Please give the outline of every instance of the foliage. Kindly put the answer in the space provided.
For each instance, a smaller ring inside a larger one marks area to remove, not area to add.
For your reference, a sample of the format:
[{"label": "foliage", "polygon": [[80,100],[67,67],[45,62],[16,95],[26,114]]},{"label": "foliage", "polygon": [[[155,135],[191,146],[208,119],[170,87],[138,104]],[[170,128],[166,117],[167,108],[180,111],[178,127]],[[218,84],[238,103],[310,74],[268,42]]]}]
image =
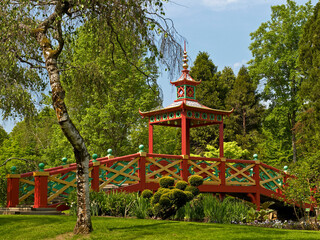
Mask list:
[{"label": "foliage", "polygon": [[319,88],[320,88],[319,79],[320,74],[319,69],[320,62],[319,42],[319,37],[318,39],[320,28],[319,29],[320,14],[319,16],[320,8],[320,4],[317,3],[312,14],[304,26],[302,36],[299,45],[299,66],[304,79],[301,85],[301,89],[299,95],[301,102],[300,114],[295,129],[297,133],[298,140],[297,145],[300,152],[300,158],[308,158],[317,153],[320,139],[319,132],[320,134],[320,123],[319,125],[320,113]]},{"label": "foliage", "polygon": [[254,83],[252,78],[250,77],[248,69],[244,66],[242,66],[239,71],[236,78],[232,88],[228,94],[226,101],[227,110],[233,108],[234,112],[232,113],[231,117],[225,119],[226,126],[227,126],[225,131],[228,139],[230,139],[237,142],[239,146],[243,149],[247,149],[250,151],[250,155],[253,155],[257,144],[261,141],[261,124],[264,111],[264,108],[260,102],[260,96],[257,92],[257,87],[256,83]]},{"label": "foliage", "polygon": [[239,222],[243,222],[247,216],[249,208],[243,201],[230,197],[226,197],[222,202],[216,197],[212,195],[207,194],[200,197],[202,197],[205,220],[208,222],[227,223]]},{"label": "foliage", "polygon": [[286,128],[290,133],[293,157],[292,158],[295,163],[296,159],[296,137],[293,129],[296,123],[297,112],[299,108],[298,97],[298,91],[303,80],[297,67],[298,53],[298,44],[302,34],[302,28],[310,14],[312,10],[312,6],[310,2],[300,6],[293,1],[288,0],[285,5],[272,6],[271,20],[262,23],[256,31],[250,34],[253,41],[249,47],[254,58],[249,62],[249,67],[250,73],[256,83],[264,83],[263,97],[265,101],[270,101],[269,108],[283,106],[287,117]]},{"label": "foliage", "polygon": [[175,188],[182,190],[182,191],[185,190],[186,186],[187,188],[188,183],[186,181],[180,180],[181,181],[177,181],[175,185]]},{"label": "foliage", "polygon": [[0,207],[5,207],[7,202],[7,180],[4,178],[0,178]]},{"label": "foliage", "polygon": [[270,213],[274,211],[274,210],[268,208],[276,202],[268,201],[267,201],[260,205],[260,211],[256,210],[256,205],[254,204],[250,204],[251,206],[250,210],[248,212],[247,219],[246,217],[246,222],[250,223],[256,221],[262,222],[267,220]]},{"label": "foliage", "polygon": [[[162,219],[166,219],[170,217],[175,215],[177,211],[189,201],[193,199],[196,194],[194,194],[195,190],[193,189],[200,190],[196,187],[192,186],[185,186],[185,181],[180,181],[176,186],[181,186],[185,187],[185,191],[182,190],[176,187],[173,187],[174,183],[174,178],[166,176],[161,178],[160,178],[159,182],[161,187],[154,194],[151,199],[151,203],[152,209],[154,216]],[[193,183],[199,184],[201,181],[201,185],[203,181],[202,177],[198,176],[199,177],[194,179]],[[192,196],[189,192],[188,188],[192,188]]]},{"label": "foliage", "polygon": [[149,199],[153,196],[153,192],[151,190],[147,189],[146,189],[142,191],[141,196],[142,198],[146,198]]},{"label": "foliage", "polygon": [[[135,205],[138,200],[141,207],[142,202],[136,193],[118,192],[114,191],[106,193],[103,191],[98,192],[92,191],[90,193],[90,198],[91,214],[98,216],[111,216],[126,217],[132,215],[133,209],[137,209],[141,212],[141,209]],[[68,195],[66,199],[67,204],[70,208],[70,215],[77,215],[77,195],[75,190]]]},{"label": "foliage", "polygon": [[[238,159],[249,158],[249,151],[246,149],[243,150],[240,146],[237,145],[237,142],[224,142],[224,157],[232,159]],[[208,151],[204,153],[204,156],[210,158],[218,158],[220,150],[211,145],[207,145],[207,149]]]},{"label": "foliage", "polygon": [[[120,46],[114,46],[111,41],[102,40],[112,38],[111,34],[108,29],[107,23],[94,19],[80,27],[77,31],[77,36],[66,48],[71,50],[64,55],[65,59],[78,67],[66,72],[61,75],[61,80],[67,92],[66,101],[70,109],[70,113],[82,134],[87,144],[89,151],[100,153],[106,155],[107,147],[112,149],[115,156],[119,156],[133,152],[139,144],[138,139],[131,136],[136,134],[139,135],[139,141],[147,142],[147,125],[145,120],[138,114],[140,109],[152,109],[161,105],[160,92],[159,88],[156,82],[157,74],[157,68],[155,64],[155,60],[147,57],[145,48],[137,49],[133,56],[130,55],[131,63],[125,60],[127,56],[123,55],[122,50]],[[119,32],[119,37],[128,50],[135,48],[136,43],[127,37],[127,31]],[[99,26],[100,30],[98,35],[91,29]]]},{"label": "foliage", "polygon": [[[318,226],[317,221],[319,212],[315,211],[316,216],[313,221],[311,221],[310,214],[310,210],[314,209],[318,207],[320,202],[320,194],[318,190],[316,190],[320,188],[320,167],[319,163],[320,151],[319,151],[311,157],[305,159],[305,161],[301,162],[294,167],[290,170],[290,174],[294,175],[296,177],[288,178],[286,183],[283,189],[284,194],[289,204],[294,207],[297,218],[303,217],[307,223],[313,225],[316,229]],[[298,206],[303,206],[303,208],[296,207]],[[309,211],[306,210],[307,207]]]},{"label": "foliage", "polygon": [[139,198],[139,195],[136,195],[136,197],[132,210],[132,215],[138,218],[139,219],[145,219],[151,216],[152,216],[152,211],[149,198],[145,198],[141,196]]},{"label": "foliage", "polygon": [[[194,62],[194,66],[191,68],[190,75],[197,81],[201,80],[201,84],[197,88],[196,97],[199,102],[204,105],[211,108],[216,109],[220,109],[224,110],[226,106],[225,102],[229,92],[233,85],[235,78],[234,74],[231,68],[225,67],[221,72],[217,72],[217,67],[210,58],[209,54],[205,52],[199,52]],[[197,154],[203,152],[207,144],[216,145],[219,134],[219,129],[215,126],[208,126],[204,128],[191,129],[190,135],[191,145],[192,150]]]},{"label": "foliage", "polygon": [[244,202],[240,200],[230,197],[225,198],[222,202],[215,196],[211,194],[201,194],[195,198],[191,201],[187,203],[184,207],[178,210],[176,216],[175,214],[175,219],[181,220],[192,221],[201,221],[219,223],[236,223],[243,222],[246,220],[250,207]]},{"label": "foliage", "polygon": [[172,177],[166,176],[161,178],[160,177],[159,184],[161,188],[168,188],[174,185],[174,179]]},{"label": "foliage", "polygon": [[194,187],[197,187],[203,184],[203,177],[202,177],[198,175],[193,175],[189,177],[188,180],[189,184]]},{"label": "foliage", "polygon": [[190,192],[194,195],[192,196],[197,196],[200,192],[200,191],[197,187],[193,186],[189,186],[191,185],[187,186],[185,189],[185,192]]}]

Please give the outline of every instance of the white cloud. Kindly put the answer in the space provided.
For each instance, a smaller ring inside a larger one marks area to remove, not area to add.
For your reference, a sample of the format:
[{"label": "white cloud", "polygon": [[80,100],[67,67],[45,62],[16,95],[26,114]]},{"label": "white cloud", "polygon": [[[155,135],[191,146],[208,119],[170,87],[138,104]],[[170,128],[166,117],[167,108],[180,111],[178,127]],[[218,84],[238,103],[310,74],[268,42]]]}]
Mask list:
[{"label": "white cloud", "polygon": [[278,4],[285,4],[287,0],[201,0],[200,4],[204,6],[209,8],[214,11],[220,11],[228,9],[240,9],[249,7],[254,5],[263,4],[271,5]]},{"label": "white cloud", "polygon": [[246,65],[248,61],[244,59],[239,62],[234,63],[233,66],[233,70],[236,75],[237,75],[238,72],[242,66],[242,65]]}]

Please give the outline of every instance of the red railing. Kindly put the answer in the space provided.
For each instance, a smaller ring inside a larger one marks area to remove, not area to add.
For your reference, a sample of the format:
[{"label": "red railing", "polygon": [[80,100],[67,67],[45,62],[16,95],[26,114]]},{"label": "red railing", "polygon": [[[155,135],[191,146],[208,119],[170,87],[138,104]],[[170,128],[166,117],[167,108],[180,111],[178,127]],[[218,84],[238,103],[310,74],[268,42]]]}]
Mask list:
[{"label": "red railing", "polygon": [[[171,176],[176,180],[187,180],[189,176],[194,174],[201,175],[204,179],[204,184],[200,187],[200,191],[204,192],[225,193],[246,193],[259,208],[260,202],[260,194],[272,197],[283,197],[281,189],[285,182],[288,175],[282,171],[255,160],[240,160],[221,158],[214,158],[194,157],[182,155],[151,154],[143,152],[119,157],[106,157],[90,160],[89,165],[89,173],[91,189],[95,191],[105,190],[114,188],[129,191],[141,191],[145,189],[150,189],[155,190],[159,187],[158,183],[161,176]],[[43,171],[8,175],[8,199],[7,206],[12,207],[24,203],[32,203],[35,208],[45,207],[66,196],[76,188],[76,173],[77,165],[73,163],[71,164],[58,166],[53,168],[43,169]]]}]

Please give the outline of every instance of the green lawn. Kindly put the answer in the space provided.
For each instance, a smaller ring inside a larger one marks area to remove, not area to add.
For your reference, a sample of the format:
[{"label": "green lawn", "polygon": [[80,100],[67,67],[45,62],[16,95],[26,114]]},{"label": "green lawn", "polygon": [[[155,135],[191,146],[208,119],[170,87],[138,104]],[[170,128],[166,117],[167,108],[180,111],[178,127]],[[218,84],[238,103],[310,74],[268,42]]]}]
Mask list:
[{"label": "green lawn", "polygon": [[186,222],[130,219],[102,217],[93,217],[93,221],[94,231],[88,236],[81,237],[72,235],[72,231],[76,221],[75,217],[67,216],[29,216],[7,215],[0,215],[0,239],[12,240],[17,239],[21,240],[24,239],[95,239],[150,239],[154,240],[159,239],[216,239],[248,239],[252,240],[263,239],[267,240],[272,239],[320,239],[320,232],[291,230],[273,229],[234,225],[213,224]]}]

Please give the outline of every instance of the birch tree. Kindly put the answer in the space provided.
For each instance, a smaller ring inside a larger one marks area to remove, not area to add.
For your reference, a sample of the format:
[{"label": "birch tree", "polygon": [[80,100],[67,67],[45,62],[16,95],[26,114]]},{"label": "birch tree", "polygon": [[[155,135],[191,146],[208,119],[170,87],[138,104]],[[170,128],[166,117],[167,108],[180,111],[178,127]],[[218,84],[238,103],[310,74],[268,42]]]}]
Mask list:
[{"label": "birch tree", "polygon": [[[72,146],[77,165],[77,191],[78,201],[77,222],[74,230],[74,234],[87,233],[93,230],[90,216],[88,166],[90,157],[84,140],[69,115],[65,101],[65,92],[60,80],[61,72],[78,66],[72,66],[60,59],[64,49],[65,42],[71,40],[73,35],[77,33],[76,28],[93,19],[103,20],[106,24],[111,36],[108,40],[113,44],[120,47],[127,61],[131,63],[130,56],[134,56],[135,48],[127,49],[118,36],[122,29],[131,30],[131,40],[136,40],[136,49],[146,47],[149,51],[151,57],[157,58],[164,64],[174,69],[176,60],[180,59],[181,47],[176,41],[178,36],[171,21],[164,17],[163,0],[18,0],[3,0],[0,4],[0,52],[1,70],[1,80],[8,85],[1,85],[1,100],[5,99],[9,92],[7,86],[15,91],[19,90],[19,95],[11,94],[12,102],[17,103],[13,108],[4,100],[0,106],[4,112],[4,116],[12,116],[16,113],[23,115],[37,110],[33,104],[34,93],[43,90],[50,84],[52,99],[52,104],[55,111],[60,128]],[[99,35],[99,28],[91,28],[95,33]],[[21,109],[20,102],[26,102]]]}]

